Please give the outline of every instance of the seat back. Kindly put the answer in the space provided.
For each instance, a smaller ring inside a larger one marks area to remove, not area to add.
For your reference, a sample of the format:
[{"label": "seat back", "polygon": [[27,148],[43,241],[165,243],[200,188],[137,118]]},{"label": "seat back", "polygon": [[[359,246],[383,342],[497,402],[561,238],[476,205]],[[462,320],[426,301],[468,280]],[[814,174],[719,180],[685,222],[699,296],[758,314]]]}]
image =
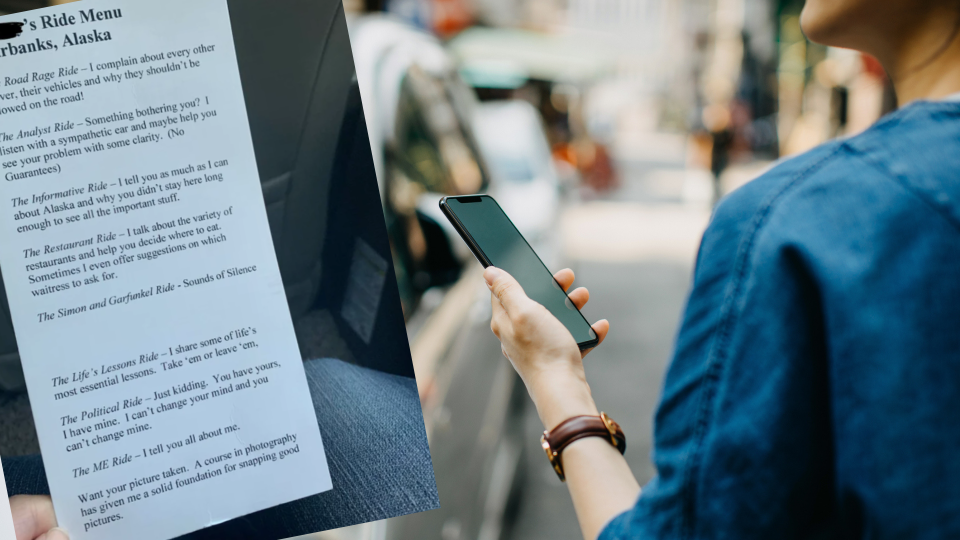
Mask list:
[{"label": "seat back", "polygon": [[[322,257],[328,221],[328,203],[338,143],[351,88],[355,83],[355,72],[342,4],[339,0],[272,0],[268,5],[259,0],[228,0],[240,73],[258,167],[275,248],[292,315],[295,320],[308,311],[316,299],[322,274]],[[0,390],[23,391],[25,387],[5,290],[0,285]]]},{"label": "seat back", "polygon": [[332,173],[348,96],[354,76],[354,67],[342,4],[336,0],[273,0],[267,10],[261,0],[230,0],[229,4],[240,70],[261,181],[277,255],[292,314],[295,319],[305,313],[315,301],[322,271],[322,255],[327,226],[328,203]]}]

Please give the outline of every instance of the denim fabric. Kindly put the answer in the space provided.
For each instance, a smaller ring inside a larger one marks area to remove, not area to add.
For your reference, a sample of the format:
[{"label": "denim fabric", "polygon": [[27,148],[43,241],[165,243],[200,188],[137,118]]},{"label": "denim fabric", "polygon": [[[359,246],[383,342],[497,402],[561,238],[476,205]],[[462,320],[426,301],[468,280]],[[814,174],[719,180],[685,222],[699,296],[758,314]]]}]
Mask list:
[{"label": "denim fabric", "polygon": [[[416,383],[412,379],[381,373],[329,358],[304,362],[332,477],[333,490],[256,513],[182,537],[191,540],[221,539],[240,540],[273,540],[439,508],[439,501]],[[49,494],[40,455],[20,458],[3,458],[2,463],[9,494]]]},{"label": "denim fabric", "polygon": [[600,539],[897,538],[960,538],[960,291],[960,102],[923,102],[906,107],[855,138],[834,142],[787,162],[727,197],[718,207],[703,238],[690,295],[656,417],[653,458],[658,474],[644,489],[634,508],[614,519],[601,534]]}]

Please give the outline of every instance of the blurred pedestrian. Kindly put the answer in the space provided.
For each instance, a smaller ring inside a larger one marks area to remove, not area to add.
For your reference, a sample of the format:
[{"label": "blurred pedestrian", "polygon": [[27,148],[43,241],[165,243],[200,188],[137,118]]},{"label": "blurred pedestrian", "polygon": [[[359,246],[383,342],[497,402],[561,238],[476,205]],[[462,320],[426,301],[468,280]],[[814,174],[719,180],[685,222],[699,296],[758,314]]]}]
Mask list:
[{"label": "blurred pedestrian", "polygon": [[[617,425],[599,412],[588,385],[580,351],[562,324],[526,296],[515,279],[493,267],[483,274],[493,294],[492,328],[524,381],[545,426],[544,446],[557,472],[566,478],[585,538],[960,538],[960,429],[953,415],[960,409],[960,109],[960,2],[952,0],[807,0],[801,19],[809,38],[831,46],[857,49],[879,58],[894,83],[901,108],[858,137],[836,141],[786,162],[722,200],[702,240],[693,285],[656,416],[653,458],[658,474],[642,491],[621,455],[625,443]],[[580,287],[569,295],[582,308],[590,294]],[[575,276],[567,269],[555,278],[566,289]],[[610,326],[601,320],[593,328],[602,339]]]}]

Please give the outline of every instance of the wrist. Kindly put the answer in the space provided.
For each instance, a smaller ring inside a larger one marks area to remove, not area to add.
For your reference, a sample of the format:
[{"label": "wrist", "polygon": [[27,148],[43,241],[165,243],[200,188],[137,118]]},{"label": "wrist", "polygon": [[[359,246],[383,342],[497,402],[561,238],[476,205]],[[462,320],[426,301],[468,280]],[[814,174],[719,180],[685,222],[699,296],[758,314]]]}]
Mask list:
[{"label": "wrist", "polygon": [[585,415],[594,416],[599,415],[599,411],[592,397],[589,386],[582,374],[553,373],[538,379],[535,388],[530,388],[532,397],[543,425],[548,431],[553,429],[562,422],[572,417]]}]

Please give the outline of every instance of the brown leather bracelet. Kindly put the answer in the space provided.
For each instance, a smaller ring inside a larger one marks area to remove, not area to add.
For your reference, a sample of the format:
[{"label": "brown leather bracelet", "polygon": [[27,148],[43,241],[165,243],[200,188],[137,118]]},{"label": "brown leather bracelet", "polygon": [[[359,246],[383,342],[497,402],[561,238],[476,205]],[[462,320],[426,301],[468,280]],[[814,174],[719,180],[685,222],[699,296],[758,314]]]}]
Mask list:
[{"label": "brown leather bracelet", "polygon": [[622,455],[626,448],[626,439],[621,427],[605,413],[601,412],[600,416],[579,416],[568,419],[556,426],[553,430],[545,431],[541,439],[541,444],[550,462],[561,481],[565,481],[561,455],[564,449],[575,441],[588,437],[600,437],[610,442]]}]

